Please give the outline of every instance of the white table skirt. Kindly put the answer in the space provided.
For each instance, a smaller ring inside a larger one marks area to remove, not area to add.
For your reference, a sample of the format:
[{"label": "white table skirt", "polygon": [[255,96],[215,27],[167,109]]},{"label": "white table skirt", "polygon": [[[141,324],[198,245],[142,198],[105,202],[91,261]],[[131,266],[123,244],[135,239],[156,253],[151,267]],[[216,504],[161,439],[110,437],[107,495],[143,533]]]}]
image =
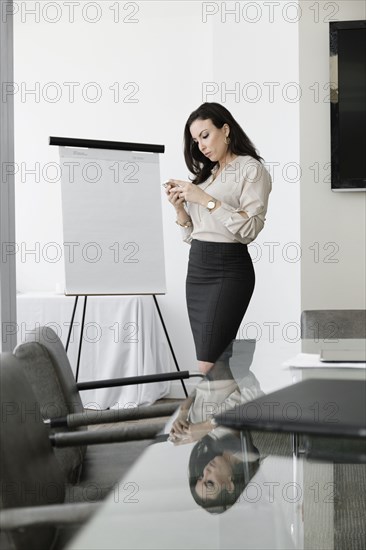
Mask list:
[{"label": "white table skirt", "polygon": [[[155,306],[152,296],[90,296],[87,301],[85,322],[78,381],[83,381],[161,373],[176,370],[164,331]],[[17,294],[17,309],[18,343],[27,341],[27,335],[37,326],[49,325],[58,335],[65,346],[68,334],[75,297],[45,293]],[[169,393],[171,383],[165,382],[83,391],[81,395],[85,407],[96,408],[121,408],[129,406],[148,405]],[[69,359],[75,375],[76,368],[84,297],[79,297],[68,353]]]}]

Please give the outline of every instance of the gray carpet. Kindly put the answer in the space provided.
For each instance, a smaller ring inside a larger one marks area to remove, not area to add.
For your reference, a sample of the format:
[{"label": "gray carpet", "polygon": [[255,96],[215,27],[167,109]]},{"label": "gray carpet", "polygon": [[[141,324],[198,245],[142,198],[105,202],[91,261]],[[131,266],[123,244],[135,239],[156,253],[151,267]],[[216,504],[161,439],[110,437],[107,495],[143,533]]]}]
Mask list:
[{"label": "gray carpet", "polygon": [[365,550],[366,546],[366,465],[362,464],[334,464],[334,471],[335,500],[334,507],[334,548],[337,550]]}]

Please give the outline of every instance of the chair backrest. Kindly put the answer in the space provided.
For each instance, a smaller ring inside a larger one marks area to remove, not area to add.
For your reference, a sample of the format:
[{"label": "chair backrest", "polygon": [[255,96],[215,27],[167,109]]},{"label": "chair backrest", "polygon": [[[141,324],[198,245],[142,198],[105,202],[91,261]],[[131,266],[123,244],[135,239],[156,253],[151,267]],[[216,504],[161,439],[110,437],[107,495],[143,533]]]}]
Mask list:
[{"label": "chair backrest", "polygon": [[[30,365],[25,367],[28,379],[32,382],[37,382],[37,390],[41,409],[49,404],[49,417],[61,416],[73,412],[83,412],[83,406],[68,357],[61,341],[57,335],[50,327],[42,326],[35,329],[32,333],[27,336],[27,342],[18,345],[13,352],[15,356],[22,359],[30,359]],[[32,355],[38,356],[36,365],[31,359]],[[52,403],[48,400],[52,397]]]},{"label": "chair backrest", "polygon": [[[70,413],[82,412],[84,409],[67,355],[62,343],[55,332],[49,327],[39,327],[32,333],[30,341],[18,345],[13,352],[15,356],[19,361],[36,396],[42,415],[44,419],[64,416]],[[72,447],[55,449],[56,454],[67,478],[72,483],[76,483],[86,451],[86,447]],[[55,428],[54,432],[64,431],[64,428]]]},{"label": "chair backrest", "polygon": [[304,310],[301,314],[301,339],[306,342],[302,347],[304,351],[314,351],[315,347],[320,347],[324,340],[359,339],[366,339],[366,310],[358,309],[360,310]]},{"label": "chair backrest", "polygon": [[[65,477],[56,458],[49,440],[49,429],[44,425],[37,399],[18,359],[10,353],[2,353],[1,358],[0,376],[1,412],[0,451],[0,478],[1,486],[0,509],[6,509],[24,506],[34,506],[63,503],[65,496]],[[9,548],[36,550],[40,548],[50,548],[56,534],[56,529],[51,526],[44,526],[2,533],[4,544],[4,537]]]}]

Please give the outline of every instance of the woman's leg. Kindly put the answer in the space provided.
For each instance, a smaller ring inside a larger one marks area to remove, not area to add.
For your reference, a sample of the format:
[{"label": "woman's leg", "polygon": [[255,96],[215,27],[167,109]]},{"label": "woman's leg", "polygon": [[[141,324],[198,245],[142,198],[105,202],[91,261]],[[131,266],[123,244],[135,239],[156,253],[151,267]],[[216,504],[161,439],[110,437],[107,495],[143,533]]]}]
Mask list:
[{"label": "woman's leg", "polygon": [[205,375],[209,372],[212,367],[213,367],[214,363],[202,361],[198,361],[198,368],[201,373]]},{"label": "woman's leg", "polygon": [[211,243],[192,240],[186,283],[186,296],[188,313],[195,345],[199,371],[205,375],[210,371],[215,363],[235,337],[250,301],[255,286],[255,275],[252,261],[246,246],[234,243]]}]

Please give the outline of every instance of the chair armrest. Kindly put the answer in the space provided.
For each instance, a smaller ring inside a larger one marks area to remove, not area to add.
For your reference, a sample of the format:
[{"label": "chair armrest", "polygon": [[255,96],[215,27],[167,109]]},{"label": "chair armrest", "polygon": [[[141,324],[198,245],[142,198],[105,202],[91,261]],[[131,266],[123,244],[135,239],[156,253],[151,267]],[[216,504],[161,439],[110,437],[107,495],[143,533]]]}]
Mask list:
[{"label": "chair armrest", "polygon": [[14,508],[4,509],[0,511],[0,529],[6,531],[13,530],[38,525],[58,525],[77,524],[82,523],[89,519],[98,509],[101,503],[78,503],[74,504],[62,504],[41,506]]},{"label": "chair armrest", "polygon": [[127,441],[153,439],[166,426],[166,421],[163,420],[141,426],[130,424],[118,429],[104,429],[93,431],[88,431],[62,432],[50,435],[49,438],[54,447],[68,447],[73,446],[114,443]]},{"label": "chair armrest", "polygon": [[173,415],[181,402],[174,402],[165,404],[146,406],[140,406],[131,408],[104,410],[86,410],[81,413],[72,413],[62,417],[52,418],[46,421],[52,427],[66,426],[69,428],[74,428],[82,426],[94,425],[134,420],[160,417]]},{"label": "chair armrest", "polygon": [[186,379],[191,377],[189,371],[179,371],[177,372],[172,372],[156,374],[111,379],[107,379],[96,381],[79,382],[76,384],[79,391],[111,387],[115,387],[150,383]]}]

